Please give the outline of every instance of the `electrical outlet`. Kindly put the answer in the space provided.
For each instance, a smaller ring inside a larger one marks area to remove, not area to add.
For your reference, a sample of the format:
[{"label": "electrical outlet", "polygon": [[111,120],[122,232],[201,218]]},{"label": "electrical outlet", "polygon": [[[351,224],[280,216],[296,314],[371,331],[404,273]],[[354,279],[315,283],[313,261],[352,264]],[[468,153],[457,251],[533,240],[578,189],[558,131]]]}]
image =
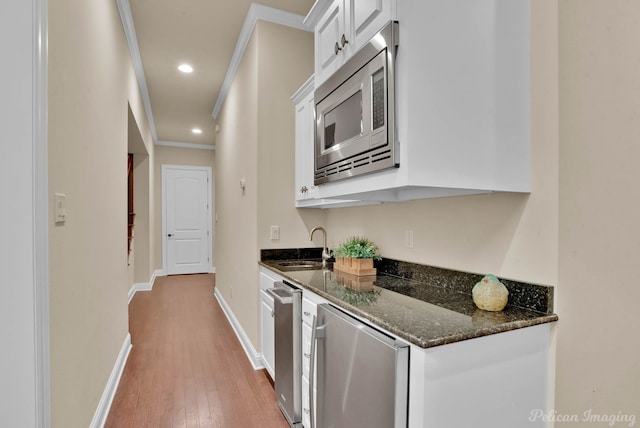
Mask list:
[{"label": "electrical outlet", "polygon": [[280,238],[280,230],[279,226],[271,226],[270,239],[273,240],[279,240]]},{"label": "electrical outlet", "polygon": [[406,248],[412,249],[414,246],[414,231],[412,230],[405,230],[405,244]]}]

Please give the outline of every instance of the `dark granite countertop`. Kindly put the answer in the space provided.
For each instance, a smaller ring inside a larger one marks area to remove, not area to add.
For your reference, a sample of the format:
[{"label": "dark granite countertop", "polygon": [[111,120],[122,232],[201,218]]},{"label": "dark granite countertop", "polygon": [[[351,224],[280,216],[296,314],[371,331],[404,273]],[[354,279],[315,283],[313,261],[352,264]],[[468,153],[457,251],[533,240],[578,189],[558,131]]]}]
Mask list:
[{"label": "dark granite countertop", "polygon": [[[318,270],[280,270],[274,257],[285,259],[280,253],[273,254],[265,253],[262,258],[261,264],[292,282],[321,296],[337,306],[345,309],[400,337],[417,346],[427,348],[554,321],[559,318],[552,313],[553,287],[540,286],[509,281],[503,281],[510,291],[509,305],[502,312],[489,312],[476,308],[469,291],[482,275],[470,274],[385,259],[377,265],[379,275],[367,277],[356,277],[332,269]],[[287,258],[311,258],[308,253]],[[472,282],[461,287],[461,281],[466,278]]]}]

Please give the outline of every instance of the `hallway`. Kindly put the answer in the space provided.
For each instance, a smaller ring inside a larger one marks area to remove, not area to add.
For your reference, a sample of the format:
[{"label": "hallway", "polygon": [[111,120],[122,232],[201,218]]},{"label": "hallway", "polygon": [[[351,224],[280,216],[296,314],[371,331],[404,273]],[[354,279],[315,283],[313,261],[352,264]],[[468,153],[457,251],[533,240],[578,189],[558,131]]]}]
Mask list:
[{"label": "hallway", "polygon": [[129,306],[129,321],[133,347],[129,356],[105,426],[109,428],[152,427],[243,427],[285,428],[289,427],[277,406],[274,390],[263,371],[254,371],[214,295],[215,274],[203,274],[161,277],[157,278],[152,291],[136,293]]}]

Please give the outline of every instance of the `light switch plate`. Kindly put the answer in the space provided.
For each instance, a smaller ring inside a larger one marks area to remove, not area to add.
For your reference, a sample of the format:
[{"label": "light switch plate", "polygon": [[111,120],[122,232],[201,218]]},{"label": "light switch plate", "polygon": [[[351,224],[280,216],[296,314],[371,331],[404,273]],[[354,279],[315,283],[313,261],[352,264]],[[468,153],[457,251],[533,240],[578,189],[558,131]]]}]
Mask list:
[{"label": "light switch plate", "polygon": [[66,194],[56,193],[54,195],[54,213],[55,223],[64,223],[66,220]]},{"label": "light switch plate", "polygon": [[279,226],[271,226],[271,230],[270,237],[271,240],[279,240],[280,238],[280,230]]}]

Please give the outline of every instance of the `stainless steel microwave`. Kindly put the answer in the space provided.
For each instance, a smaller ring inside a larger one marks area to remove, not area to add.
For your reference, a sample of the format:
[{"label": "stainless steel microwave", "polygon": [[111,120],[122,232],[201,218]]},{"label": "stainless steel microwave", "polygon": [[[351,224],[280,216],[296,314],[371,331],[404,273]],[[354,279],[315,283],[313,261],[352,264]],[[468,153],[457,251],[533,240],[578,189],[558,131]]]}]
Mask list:
[{"label": "stainless steel microwave", "polygon": [[395,120],[395,60],[398,43],[398,23],[391,21],[314,92],[315,108],[315,170],[314,181],[316,185],[357,175],[400,166],[397,158]]}]

